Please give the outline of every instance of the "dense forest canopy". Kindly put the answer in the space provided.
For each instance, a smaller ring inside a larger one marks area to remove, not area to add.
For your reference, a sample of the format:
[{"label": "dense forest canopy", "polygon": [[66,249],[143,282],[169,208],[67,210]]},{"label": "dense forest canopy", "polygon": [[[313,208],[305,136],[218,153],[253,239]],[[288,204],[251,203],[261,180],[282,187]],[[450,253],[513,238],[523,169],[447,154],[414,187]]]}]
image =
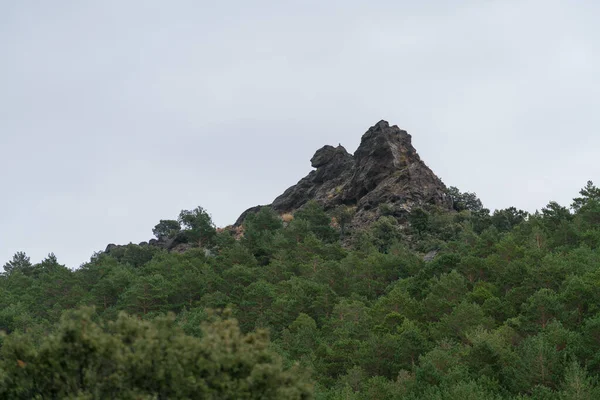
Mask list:
[{"label": "dense forest canopy", "polygon": [[105,398],[150,399],[210,398],[215,399],[485,399],[600,399],[600,190],[590,181],[570,206],[551,203],[532,215],[513,207],[489,213],[475,194],[449,188],[455,210],[449,211],[432,206],[412,210],[405,225],[398,222],[391,207],[380,206],[378,220],[367,229],[353,230],[345,223],[353,210],[344,207],[326,211],[313,201],[292,215],[279,215],[267,207],[249,216],[238,229],[216,229],[204,208],[182,211],[176,220],[160,220],[153,230],[158,242],[171,241],[172,251],[151,244],[116,246],[96,254],[76,271],[67,268],[52,254],[36,265],[21,251],[5,264],[0,281],[0,379],[0,399],[101,399]]}]

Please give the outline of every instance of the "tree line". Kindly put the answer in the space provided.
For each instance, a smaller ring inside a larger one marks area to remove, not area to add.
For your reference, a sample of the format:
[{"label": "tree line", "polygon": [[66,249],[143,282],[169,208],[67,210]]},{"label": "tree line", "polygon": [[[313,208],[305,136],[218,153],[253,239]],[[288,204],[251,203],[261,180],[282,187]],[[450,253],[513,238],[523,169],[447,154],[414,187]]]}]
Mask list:
[{"label": "tree line", "polygon": [[[25,253],[17,253],[5,266],[0,281],[0,377],[0,398],[154,399],[203,398],[352,399],[600,399],[600,190],[590,181],[568,207],[552,202],[532,215],[513,207],[489,212],[475,194],[449,188],[455,209],[450,212],[429,205],[411,210],[404,225],[397,221],[393,203],[380,208],[380,218],[367,229],[353,230],[336,222],[335,216],[349,216],[350,209],[327,211],[312,201],[292,216],[281,217],[268,207],[248,216],[240,230],[216,230],[206,209],[183,210],[177,219],[159,221],[153,231],[160,243],[170,243],[171,252],[164,246],[128,244],[97,253],[77,270],[66,269],[53,254],[33,265]],[[435,254],[428,262],[422,258],[426,253]]]}]

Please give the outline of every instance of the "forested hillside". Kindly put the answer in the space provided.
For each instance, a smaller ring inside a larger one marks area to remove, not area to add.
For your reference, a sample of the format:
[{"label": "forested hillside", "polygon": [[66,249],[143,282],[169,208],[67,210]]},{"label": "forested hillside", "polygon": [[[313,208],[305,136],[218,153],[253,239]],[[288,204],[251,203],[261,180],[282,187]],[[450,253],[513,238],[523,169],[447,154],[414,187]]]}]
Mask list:
[{"label": "forested hillside", "polygon": [[340,225],[313,201],[292,215],[280,216],[268,207],[248,216],[241,228],[217,230],[203,208],[182,212],[177,220],[161,220],[153,230],[160,240],[174,239],[187,245],[179,253],[148,245],[115,246],[108,253],[100,252],[75,271],[65,267],[52,255],[34,266],[22,252],[5,265],[0,282],[0,328],[7,333],[0,340],[0,397],[9,399],[94,398],[168,399],[174,398],[407,399],[600,399],[600,229],[600,191],[590,181],[570,208],[552,202],[533,216],[514,208],[489,212],[473,194],[451,189],[453,212],[431,206],[411,211],[409,225],[400,225],[383,210],[379,219],[367,229],[340,234]]}]

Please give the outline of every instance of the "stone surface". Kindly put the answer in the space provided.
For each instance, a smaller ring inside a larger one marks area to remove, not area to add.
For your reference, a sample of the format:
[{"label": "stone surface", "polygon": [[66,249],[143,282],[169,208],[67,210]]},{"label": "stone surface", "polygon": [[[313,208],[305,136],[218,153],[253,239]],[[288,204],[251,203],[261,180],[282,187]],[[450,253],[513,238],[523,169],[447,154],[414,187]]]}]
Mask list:
[{"label": "stone surface", "polygon": [[312,171],[295,185],[286,190],[283,194],[276,198],[271,205],[275,210],[281,213],[290,212],[296,210],[310,200],[316,200],[326,205],[326,207],[340,203],[342,196],[345,184],[351,179],[354,168],[354,158],[341,146],[334,148],[331,146],[325,146],[317,151],[311,160],[311,164],[317,169]]},{"label": "stone surface", "polygon": [[[428,204],[436,205],[443,208],[451,208],[451,200],[446,193],[446,186],[426,165],[420,158],[411,142],[411,136],[405,131],[382,120],[370,128],[363,136],[360,144],[354,155],[349,154],[344,147],[324,146],[315,153],[311,160],[314,170],[274,200],[270,206],[279,213],[292,213],[311,200],[315,200],[328,209],[343,205],[356,207],[352,225],[361,226],[374,221],[380,216],[379,207],[385,204],[386,210],[399,219],[404,219],[413,207]],[[249,213],[257,212],[262,206],[257,206],[248,210],[241,215],[235,225],[240,225]]]}]

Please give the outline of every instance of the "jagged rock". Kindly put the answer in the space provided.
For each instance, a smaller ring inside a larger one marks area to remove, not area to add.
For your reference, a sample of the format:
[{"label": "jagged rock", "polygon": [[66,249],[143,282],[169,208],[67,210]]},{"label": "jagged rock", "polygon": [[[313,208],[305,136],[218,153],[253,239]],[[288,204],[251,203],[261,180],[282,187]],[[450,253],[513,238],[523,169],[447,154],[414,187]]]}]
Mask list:
[{"label": "jagged rock", "polygon": [[354,167],[354,163],[353,156],[348,153],[341,145],[335,148],[331,146],[325,146],[317,151],[311,160],[311,165],[317,169],[310,172],[309,175],[287,190],[280,196],[275,199],[271,206],[277,211],[283,213],[293,211],[299,208],[310,200],[316,200],[325,205],[326,208],[340,203],[341,196],[343,192],[344,185],[351,178]]},{"label": "jagged rock", "polygon": [[117,247],[119,247],[115,244],[111,243],[112,244],[108,244],[104,252],[108,254],[112,250]]},{"label": "jagged rock", "polygon": [[355,153],[355,172],[345,194],[348,199],[354,199],[358,202],[365,197],[370,197],[375,203],[405,201],[424,202],[442,205],[446,203],[445,187],[441,181],[421,160],[411,142],[411,136],[405,131],[401,130],[395,125],[390,127],[386,121],[380,121],[363,135],[360,146]]},{"label": "jagged rock", "polygon": [[[420,158],[411,142],[411,135],[394,125],[382,120],[370,128],[363,136],[360,144],[354,155],[349,154],[344,147],[325,146],[317,151],[311,159],[311,164],[315,169],[273,201],[270,206],[279,213],[292,213],[311,200],[315,200],[328,209],[341,205],[352,206],[356,208],[352,223],[353,226],[362,226],[374,221],[382,214],[378,212],[379,207],[385,204],[388,209],[394,210],[394,216],[400,220],[407,215],[413,207],[429,204],[451,209],[451,200],[446,194],[446,188],[442,181],[432,172]],[[234,225],[239,226],[248,214],[256,212],[263,206],[258,206],[245,211]]]}]

